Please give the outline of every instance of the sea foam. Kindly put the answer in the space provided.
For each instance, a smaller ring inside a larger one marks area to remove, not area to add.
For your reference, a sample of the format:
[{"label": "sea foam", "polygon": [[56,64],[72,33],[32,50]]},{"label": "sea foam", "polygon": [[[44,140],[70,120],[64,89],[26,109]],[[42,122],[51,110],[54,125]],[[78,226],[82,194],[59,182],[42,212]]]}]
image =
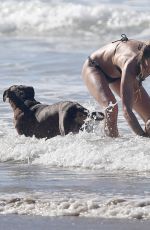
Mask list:
[{"label": "sea foam", "polygon": [[107,40],[107,37],[115,31],[119,35],[121,31],[125,31],[129,34],[139,34],[139,32],[144,34],[146,30],[150,27],[150,18],[149,11],[142,12],[130,7],[117,5],[113,4],[105,5],[100,3],[98,4],[88,4],[66,3],[65,1],[61,1],[59,4],[53,2],[36,0],[26,1],[6,0],[0,2],[0,34],[3,35],[33,36],[43,36],[47,35],[51,36],[55,35],[64,36],[81,36],[87,38],[89,38],[101,35]]},{"label": "sea foam", "polygon": [[10,214],[29,215],[52,216],[80,216],[89,217],[108,218],[143,219],[150,219],[150,199],[146,197],[145,198],[135,197],[125,197],[119,196],[112,197],[102,196],[95,194],[87,195],[89,194],[80,194],[80,199],[78,196],[79,194],[73,193],[75,194],[70,194],[71,196],[70,198],[64,194],[60,194],[63,198],[59,194],[55,193],[56,194],[51,194],[51,197],[42,199],[39,195],[33,196],[32,194],[28,194],[9,195],[0,197],[0,214]]},{"label": "sea foam", "polygon": [[139,173],[148,172],[150,171],[150,147],[149,149],[150,140],[146,138],[138,137],[131,135],[125,135],[121,137],[114,139],[108,137],[104,137],[103,134],[91,133],[82,132],[76,135],[70,134],[64,137],[58,136],[48,140],[42,139],[39,140],[33,137],[33,138],[22,136],[17,135],[14,130],[11,129],[7,132],[1,134],[0,145],[0,162],[10,161],[14,162],[18,161],[25,164],[48,165],[50,166],[86,169],[95,170],[102,170],[106,172],[115,173],[135,172]]}]

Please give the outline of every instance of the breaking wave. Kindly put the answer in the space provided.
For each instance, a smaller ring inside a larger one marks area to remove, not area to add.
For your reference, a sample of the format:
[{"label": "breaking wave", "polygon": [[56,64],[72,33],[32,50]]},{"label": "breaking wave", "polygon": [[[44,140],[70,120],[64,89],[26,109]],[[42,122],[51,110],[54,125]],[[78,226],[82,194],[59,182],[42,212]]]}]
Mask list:
[{"label": "breaking wave", "polygon": [[82,132],[76,135],[70,134],[64,137],[58,136],[48,140],[43,139],[39,140],[35,138],[29,138],[22,136],[17,135],[14,130],[10,129],[9,132],[1,133],[0,146],[0,162],[5,162],[10,161],[15,162],[19,162],[27,164],[46,165],[58,167],[76,168],[94,170],[102,170],[106,172],[113,173],[138,172],[136,173],[150,172],[150,147],[149,149],[150,140],[149,139],[136,136],[132,135],[125,135],[122,137],[115,139],[105,137],[101,134],[91,133],[86,133]]},{"label": "breaking wave", "polygon": [[139,34],[143,34],[144,36],[148,36],[150,29],[150,18],[149,11],[142,12],[130,7],[112,4],[106,5],[100,3],[90,4],[85,5],[80,3],[67,3],[60,0],[59,4],[51,1],[45,1],[35,0],[27,1],[23,0],[19,1],[13,0],[6,0],[0,2],[0,35],[3,36],[9,35],[26,36],[44,36],[46,35],[50,37],[55,36],[70,36],[68,37],[78,36],[89,39],[90,38],[98,37],[105,38],[107,40],[109,36],[115,32],[117,35],[123,32],[133,35]]}]

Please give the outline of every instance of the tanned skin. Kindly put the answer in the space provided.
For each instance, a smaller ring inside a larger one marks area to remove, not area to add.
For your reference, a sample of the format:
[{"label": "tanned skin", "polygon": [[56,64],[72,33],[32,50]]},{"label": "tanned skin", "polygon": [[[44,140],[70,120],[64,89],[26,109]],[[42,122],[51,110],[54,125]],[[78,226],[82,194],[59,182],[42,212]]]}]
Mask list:
[{"label": "tanned skin", "polygon": [[[90,93],[103,108],[105,112],[105,125],[104,129],[107,136],[114,137],[118,137],[119,133],[118,132],[117,122],[118,112],[118,107],[116,99],[113,93],[115,93],[121,98],[122,104],[123,114],[134,133],[140,136],[149,136],[147,132],[143,130],[133,111],[136,111],[145,123],[150,119],[150,98],[143,86],[139,87],[139,83],[136,77],[139,72],[138,60],[140,53],[140,49],[143,45],[143,42],[134,40],[129,40],[124,42],[122,41],[118,41],[107,45],[101,48],[90,55],[91,59],[96,61],[107,75],[108,75],[112,78],[119,78],[115,82],[111,83],[108,82],[103,72],[93,67],[91,67],[88,60],[85,61],[82,72],[83,79]],[[150,75],[150,58],[147,58],[142,64],[141,69],[144,79]],[[114,104],[115,105],[110,108],[110,104]]]}]

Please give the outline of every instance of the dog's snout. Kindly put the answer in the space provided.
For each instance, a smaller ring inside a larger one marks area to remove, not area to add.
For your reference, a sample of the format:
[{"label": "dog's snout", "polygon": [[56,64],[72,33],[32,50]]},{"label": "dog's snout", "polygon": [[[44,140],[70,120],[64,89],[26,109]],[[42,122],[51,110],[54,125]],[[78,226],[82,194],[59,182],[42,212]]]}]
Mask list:
[{"label": "dog's snout", "polygon": [[3,96],[3,100],[5,103],[7,98],[11,98],[13,94],[14,90],[11,86],[9,89],[8,87],[8,89],[4,91]]}]

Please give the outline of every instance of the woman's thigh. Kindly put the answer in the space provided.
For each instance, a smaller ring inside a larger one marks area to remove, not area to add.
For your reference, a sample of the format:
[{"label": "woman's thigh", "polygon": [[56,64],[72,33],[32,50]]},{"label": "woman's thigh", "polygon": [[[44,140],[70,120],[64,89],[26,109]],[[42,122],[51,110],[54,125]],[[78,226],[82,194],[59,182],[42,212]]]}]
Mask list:
[{"label": "woman's thigh", "polygon": [[114,95],[109,87],[109,85],[103,73],[101,73],[93,68],[87,67],[87,69],[83,71],[83,75],[82,73],[83,79],[90,93],[97,101],[103,108],[107,108],[111,102],[112,103],[115,104],[116,102],[115,96]]}]

